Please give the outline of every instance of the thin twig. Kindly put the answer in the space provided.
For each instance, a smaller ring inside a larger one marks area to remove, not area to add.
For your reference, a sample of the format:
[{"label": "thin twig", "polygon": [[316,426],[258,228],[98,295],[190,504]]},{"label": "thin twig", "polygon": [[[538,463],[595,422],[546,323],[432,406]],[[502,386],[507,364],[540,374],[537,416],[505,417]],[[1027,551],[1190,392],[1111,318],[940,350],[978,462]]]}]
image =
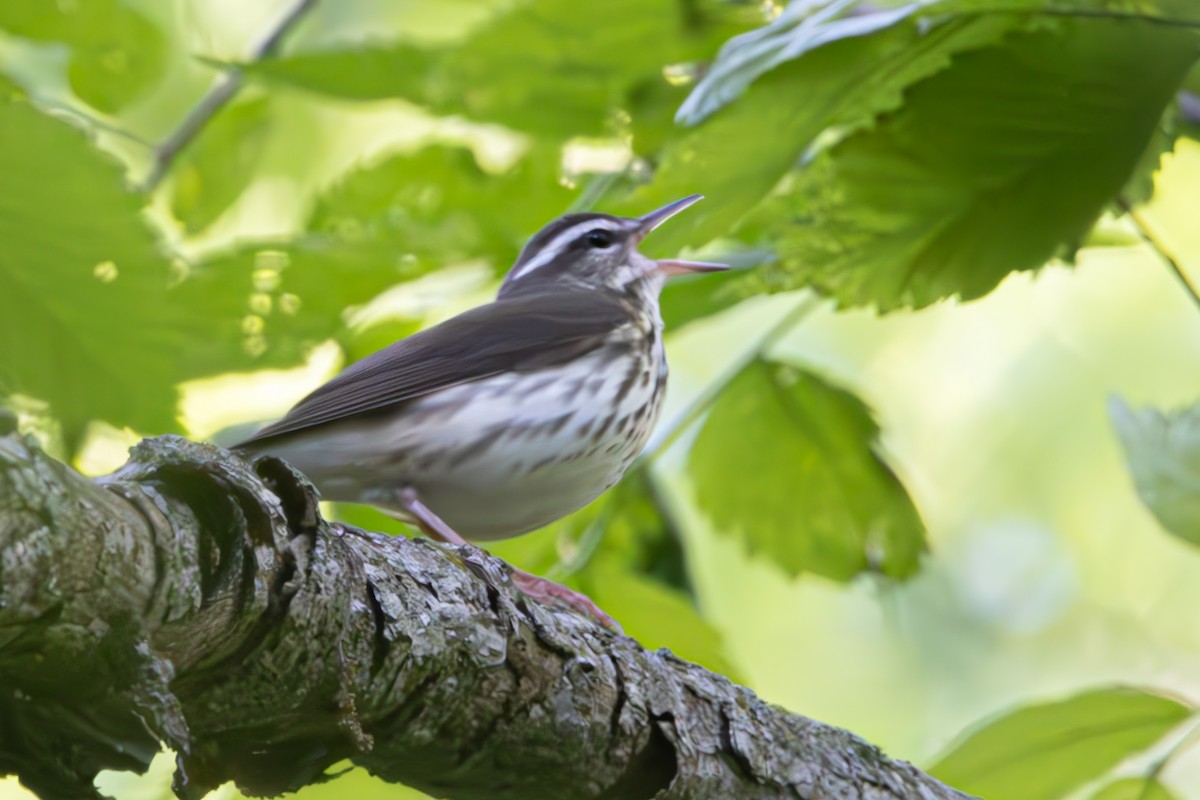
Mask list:
[{"label": "thin twig", "polygon": [[[209,90],[191,110],[172,134],[165,139],[155,150],[152,168],[140,187],[143,192],[151,192],[164,178],[176,156],[195,138],[209,120],[236,95],[244,83],[245,76],[243,68],[233,64],[217,78]],[[245,61],[255,61],[272,54],[288,31],[310,10],[316,5],[317,0],[298,0],[250,50]]]},{"label": "thin twig", "polygon": [[1200,308],[1200,292],[1190,279],[1180,264],[1159,239],[1153,233],[1151,227],[1133,207],[1131,203],[1123,197],[1118,197],[1115,204],[1129,217],[1142,240],[1156,251],[1160,256],[1170,267],[1175,275],[1196,305]]}]

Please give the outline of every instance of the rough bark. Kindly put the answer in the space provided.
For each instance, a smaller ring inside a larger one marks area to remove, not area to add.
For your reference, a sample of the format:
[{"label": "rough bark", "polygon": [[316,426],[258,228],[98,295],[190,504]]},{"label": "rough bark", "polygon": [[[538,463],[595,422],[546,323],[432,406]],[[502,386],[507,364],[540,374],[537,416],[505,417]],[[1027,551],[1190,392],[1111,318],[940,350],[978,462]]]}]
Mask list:
[{"label": "rough bark", "polygon": [[388,781],[404,782],[438,796],[467,799],[644,798],[963,798],[907,764],[893,761],[852,735],[768,705],[743,688],[663,651],[650,652],[569,612],[532,604],[513,589],[506,564],[481,552],[365,532],[322,520],[311,485],[282,462],[267,458],[251,464],[223,450],[170,436],[144,441],[117,474],[90,481],[42,453],[7,424],[0,434],[0,774],[13,773],[44,798],[96,796],[91,781],[101,768],[143,770],[163,743],[179,752],[176,792],[191,799],[230,779],[248,793],[272,795],[318,781],[330,764],[348,758]]}]

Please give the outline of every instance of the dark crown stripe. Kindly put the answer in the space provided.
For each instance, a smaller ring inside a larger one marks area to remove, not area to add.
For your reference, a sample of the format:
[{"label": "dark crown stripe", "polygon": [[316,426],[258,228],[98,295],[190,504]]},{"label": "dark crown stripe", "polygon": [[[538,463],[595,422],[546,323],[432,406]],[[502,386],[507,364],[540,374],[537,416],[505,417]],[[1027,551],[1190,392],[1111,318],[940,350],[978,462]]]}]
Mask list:
[{"label": "dark crown stripe", "polygon": [[573,242],[589,231],[599,227],[611,230],[623,230],[629,222],[619,218],[601,214],[570,214],[548,225],[532,238],[523,250],[510,271],[509,280],[514,280],[552,262],[570,247]]}]

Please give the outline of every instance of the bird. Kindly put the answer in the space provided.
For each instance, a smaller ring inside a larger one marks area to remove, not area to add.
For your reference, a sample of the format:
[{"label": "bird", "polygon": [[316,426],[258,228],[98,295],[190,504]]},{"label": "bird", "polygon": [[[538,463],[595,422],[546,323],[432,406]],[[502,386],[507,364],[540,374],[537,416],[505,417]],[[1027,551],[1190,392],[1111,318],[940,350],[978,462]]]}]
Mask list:
[{"label": "bird", "polygon": [[[644,447],[660,412],[667,378],[659,295],[670,275],[723,271],[727,265],[676,259],[653,260],[637,251],[642,240],[662,223],[703,198],[695,193],[636,218],[590,212],[566,214],[550,222],[530,239],[503,280],[494,300],[401,340],[353,364],[297,403],[286,415],[232,448],[249,457],[277,456],[306,475],[325,499],[371,505],[418,528],[432,539],[459,545],[503,539],[541,528],[589,504],[621,479]],[[538,600],[563,603],[619,630],[615,622],[584,594],[516,568],[512,580],[524,594]]]}]

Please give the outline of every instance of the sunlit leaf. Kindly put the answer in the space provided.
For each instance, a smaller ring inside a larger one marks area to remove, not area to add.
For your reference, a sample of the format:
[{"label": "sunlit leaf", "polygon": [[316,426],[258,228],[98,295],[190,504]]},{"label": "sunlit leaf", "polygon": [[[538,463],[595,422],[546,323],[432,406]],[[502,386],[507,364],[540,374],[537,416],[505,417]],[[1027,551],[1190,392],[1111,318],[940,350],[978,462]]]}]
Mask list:
[{"label": "sunlit leaf", "polygon": [[1109,414],[1122,446],[1140,498],[1167,531],[1194,545],[1200,544],[1200,404],[1166,413],[1153,409],[1132,410],[1121,399],[1113,397],[1109,404]]},{"label": "sunlit leaf", "polygon": [[440,265],[412,263],[392,248],[370,243],[350,244],[333,237],[311,236],[283,244],[249,243],[193,266],[188,279],[176,290],[180,299],[206,309],[210,317],[209,329],[201,341],[194,342],[180,357],[180,368],[190,375],[203,375],[217,372],[292,365],[302,360],[314,344],[343,334],[343,312],[350,306],[364,303],[392,285],[419,276]]},{"label": "sunlit leaf", "polygon": [[698,127],[670,141],[651,182],[611,208],[619,213],[639,213],[637,209],[653,208],[697,191],[707,199],[647,241],[648,252],[673,254],[686,245],[697,246],[725,234],[785,177],[821,132],[831,125],[854,126],[867,123],[877,114],[900,105],[905,87],[947,67],[955,54],[994,44],[1017,24],[1007,16],[995,15],[950,23],[925,36],[914,26],[896,26],[868,36],[837,40],[780,67],[754,83],[742,98]]},{"label": "sunlit leaf", "polygon": [[845,15],[847,11],[862,5],[859,0],[806,0],[791,3],[778,17],[765,27],[739,35],[725,44],[711,67],[679,109],[677,120],[685,124],[696,124],[740,95],[757,78],[786,61],[795,59],[807,52],[837,40],[867,35],[891,26],[911,15],[918,9],[918,3],[911,3],[897,8],[869,9],[865,13]]},{"label": "sunlit leaf", "polygon": [[417,332],[421,326],[419,320],[403,317],[389,317],[364,326],[348,329],[339,337],[347,364],[357,361]]},{"label": "sunlit leaf", "polygon": [[269,99],[264,96],[225,107],[205,125],[197,140],[182,153],[172,171],[170,199],[172,211],[190,233],[202,230],[215,221],[249,184],[255,176],[255,167],[272,130]]},{"label": "sunlit leaf", "polygon": [[875,128],[857,133],[800,170],[788,192],[758,215],[767,239],[777,244],[785,286],[815,285],[846,303],[873,303],[883,308],[925,304],[953,294],[972,299],[992,289],[1009,271],[1039,267],[1058,250],[1078,242],[1135,169],[1168,102],[1197,53],[1197,31],[1126,20],[1062,20],[1047,29],[1010,36],[1004,45],[964,54],[950,68],[910,88],[904,107],[882,119]]},{"label": "sunlit leaf", "polygon": [[762,553],[791,573],[810,571],[843,581],[869,569],[902,578],[915,572],[924,543],[924,527],[905,490],[888,466],[875,451],[878,429],[865,405],[850,393],[834,387],[815,376],[786,365],[756,361],[725,388],[707,418],[689,454],[688,466],[699,503],[719,532],[740,537],[751,551]]},{"label": "sunlit leaf", "polygon": [[1055,800],[1087,782],[1101,776],[1123,760],[1152,746],[1190,714],[1191,710],[1177,700],[1130,688],[1114,688],[1088,692],[1057,702],[1021,708],[979,728],[929,770],[935,777],[965,792],[992,800]]},{"label": "sunlit leaf", "polygon": [[882,8],[860,0],[795,0],[775,19],[766,26],[731,39],[722,49],[714,63],[680,108],[678,118],[684,124],[695,124],[738,97],[752,82],[771,70],[810,51],[842,39],[868,35],[903,22],[917,23],[924,32],[960,19],[963,15],[994,14],[1036,14],[1043,12],[1064,15],[1075,13],[1090,15],[1103,13],[1112,17],[1151,18],[1177,23],[1200,21],[1200,11],[1194,6],[1148,0],[1133,2],[1106,0],[919,0]]},{"label": "sunlit leaf", "polygon": [[93,149],[82,133],[39,113],[18,98],[12,86],[0,80],[0,171],[5,186],[0,198],[0,372],[5,390],[20,392],[46,400],[72,437],[93,417],[151,432],[175,430],[175,383],[179,375],[175,357],[197,337],[206,319],[174,304],[170,268],[140,216],[142,199],[126,191],[119,166]]},{"label": "sunlit leaf", "polygon": [[253,74],[340,97],[359,99],[402,97],[428,106],[441,113],[461,113],[473,119],[500,123],[516,129],[559,138],[599,133],[611,128],[612,116],[632,86],[648,76],[660,77],[663,66],[711,53],[722,36],[737,31],[733,27],[716,25],[675,0],[613,0],[603,3],[579,3],[568,0],[535,0],[513,5],[508,12],[479,27],[466,41],[440,47],[401,42],[391,45],[290,55],[245,66]]},{"label": "sunlit leaf", "polygon": [[70,86],[83,101],[106,113],[116,113],[145,93],[161,75],[165,54],[165,41],[160,31],[144,16],[119,0],[86,0],[72,3],[35,3],[17,2],[0,4],[0,27],[16,35],[40,41],[62,42],[72,48],[67,70]]},{"label": "sunlit leaf", "polygon": [[1176,796],[1172,793],[1161,783],[1154,779],[1136,778],[1124,778],[1109,784],[1090,796],[1090,800],[1175,800]]},{"label": "sunlit leaf", "polygon": [[[327,782],[308,786],[288,795],[289,800],[341,800],[352,797],[356,800],[425,800],[428,796],[412,788],[382,780],[373,776],[362,768],[353,768],[349,762],[340,762],[327,769],[327,774],[337,776]],[[226,796],[233,800],[246,797],[237,791]]]}]

